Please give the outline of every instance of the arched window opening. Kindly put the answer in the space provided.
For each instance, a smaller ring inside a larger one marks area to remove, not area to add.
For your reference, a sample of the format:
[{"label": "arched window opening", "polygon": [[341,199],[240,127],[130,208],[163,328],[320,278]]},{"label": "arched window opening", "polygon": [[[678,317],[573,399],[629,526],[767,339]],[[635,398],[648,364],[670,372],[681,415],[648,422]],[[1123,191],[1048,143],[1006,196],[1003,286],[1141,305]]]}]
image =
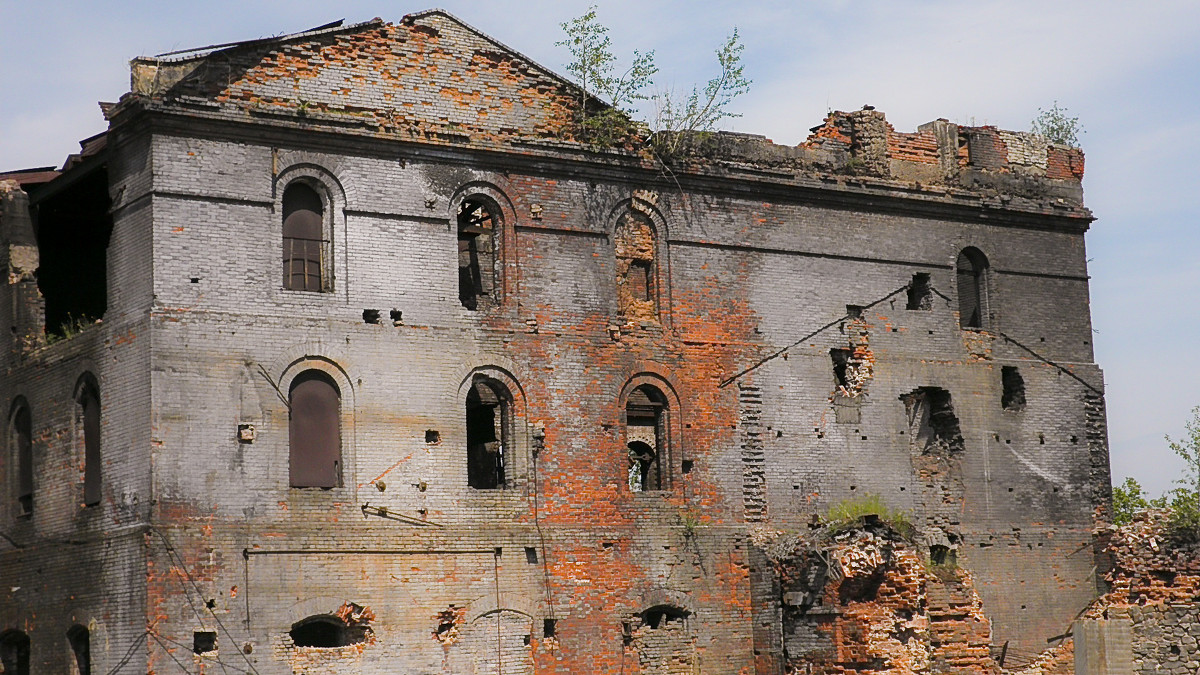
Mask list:
[{"label": "arched window opening", "polygon": [[101,500],[102,468],[101,437],[101,406],[99,388],[93,376],[89,373],[83,376],[77,390],[76,400],[77,428],[82,434],[82,442],[84,453],[84,506],[97,506]]},{"label": "arched window opening", "polygon": [[980,330],[985,328],[988,312],[986,287],[987,259],[977,248],[967,248],[960,252],[956,262],[957,276],[957,287],[961,329],[969,330]]},{"label": "arched window opening", "polygon": [[478,378],[473,383],[467,395],[466,408],[468,463],[468,485],[477,489],[493,489],[505,487],[507,454],[512,448],[512,397],[507,388],[498,381],[488,378]]},{"label": "arched window opening", "polygon": [[670,605],[661,605],[646,610],[642,613],[641,617],[643,625],[651,629],[655,629],[666,628],[669,624],[678,623],[685,621],[689,614],[686,610]]},{"label": "arched window opening", "polygon": [[325,250],[329,242],[325,236],[324,217],[324,203],[317,191],[304,183],[293,182],[285,189],[282,200],[283,224],[283,281],[285,290],[322,291],[328,290],[323,274]]},{"label": "arched window opening", "polygon": [[17,478],[17,507],[19,516],[29,516],[33,512],[34,479],[32,441],[32,424],[30,411],[23,399],[18,399],[10,416],[10,443],[14,450]]},{"label": "arched window opening", "polygon": [[290,486],[300,488],[333,488],[341,484],[340,392],[332,379],[323,372],[311,370],[300,374],[292,382],[289,395]]},{"label": "arched window opening", "polygon": [[629,319],[646,320],[658,320],[656,279],[657,275],[657,243],[654,231],[649,221],[642,216],[631,213],[623,217],[614,234],[614,242],[616,261],[618,308],[621,315]]},{"label": "arched window opening", "polygon": [[467,198],[459,207],[457,215],[459,288],[459,296],[462,307],[474,311],[494,305],[496,298],[497,229],[498,221],[494,208],[485,200],[477,198]]},{"label": "arched window opening", "polygon": [[298,647],[307,647],[330,648],[343,647],[366,642],[372,629],[365,623],[350,624],[333,615],[319,615],[306,618],[294,624],[289,633],[294,645]]},{"label": "arched window opening", "polygon": [[90,675],[91,671],[90,650],[90,633],[86,627],[77,624],[68,629],[66,636],[74,657],[78,675]]},{"label": "arched window opening", "polygon": [[662,391],[652,385],[646,384],[636,388],[630,393],[626,403],[626,439],[630,462],[629,473],[629,486],[632,491],[638,492],[664,489],[667,479],[665,468],[667,443],[667,399]]},{"label": "arched window opening", "polygon": [[30,639],[26,633],[16,630],[10,630],[0,633],[0,662],[3,666],[5,675],[30,675]]}]

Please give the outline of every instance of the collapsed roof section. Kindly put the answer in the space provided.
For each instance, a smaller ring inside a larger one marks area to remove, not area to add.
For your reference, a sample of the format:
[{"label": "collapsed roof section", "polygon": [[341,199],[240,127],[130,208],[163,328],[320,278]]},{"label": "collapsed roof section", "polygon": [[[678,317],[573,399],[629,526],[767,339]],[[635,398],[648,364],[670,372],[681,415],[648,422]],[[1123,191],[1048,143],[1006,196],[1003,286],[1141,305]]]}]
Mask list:
[{"label": "collapsed roof section", "polygon": [[[663,153],[650,152],[655,140],[644,127],[632,126],[633,134],[605,149],[580,141],[582,92],[575,84],[439,9],[407,15],[397,24],[377,19],[350,25],[337,22],[299,33],[133,59],[130,94],[104,112],[118,125],[124,112],[141,109],[241,123],[333,132],[352,136],[525,153],[563,153],[656,170]],[[701,135],[683,144],[688,152],[670,158],[674,175],[695,174],[777,182],[820,191],[885,192],[897,197],[1062,217],[1086,225],[1091,219],[1082,197],[1083,155],[1079,149],[1051,144],[1036,134],[963,126],[939,119],[911,133],[896,132],[881,113],[866,105],[861,111],[831,113],[799,146],[778,145],[761,136],[723,132]],[[588,106],[605,107],[604,103],[591,98]]]}]

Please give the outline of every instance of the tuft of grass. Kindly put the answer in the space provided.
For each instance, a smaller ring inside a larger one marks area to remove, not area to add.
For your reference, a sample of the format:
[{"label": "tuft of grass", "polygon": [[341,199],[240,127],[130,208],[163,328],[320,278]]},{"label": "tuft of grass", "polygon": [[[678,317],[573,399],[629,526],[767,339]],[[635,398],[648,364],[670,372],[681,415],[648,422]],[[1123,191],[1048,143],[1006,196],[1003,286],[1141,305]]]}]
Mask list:
[{"label": "tuft of grass", "polygon": [[52,331],[46,333],[45,340],[45,344],[48,345],[61,341],[71,339],[96,323],[98,321],[85,316],[77,317],[69,314],[67,320],[65,321]]},{"label": "tuft of grass", "polygon": [[867,493],[860,497],[843,500],[831,506],[826,517],[827,526],[830,532],[835,534],[864,526],[870,517],[874,517],[905,539],[912,539],[916,530],[907,512],[891,509],[879,495]]}]

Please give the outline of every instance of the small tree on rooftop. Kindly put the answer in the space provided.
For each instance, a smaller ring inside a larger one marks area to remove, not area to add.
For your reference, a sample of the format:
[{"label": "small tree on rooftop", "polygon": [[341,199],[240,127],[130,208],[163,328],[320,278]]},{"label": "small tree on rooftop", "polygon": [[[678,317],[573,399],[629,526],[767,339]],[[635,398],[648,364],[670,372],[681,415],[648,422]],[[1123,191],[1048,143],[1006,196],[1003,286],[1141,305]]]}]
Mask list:
[{"label": "small tree on rooftop", "polygon": [[617,59],[613,53],[607,27],[597,20],[594,4],[581,16],[560,25],[567,37],[555,44],[568,48],[572,57],[566,68],[580,83],[580,105],[577,115],[583,138],[599,147],[609,147],[619,144],[640,128],[633,119],[638,103],[652,98],[655,112],[652,128],[651,148],[662,158],[673,156],[698,132],[711,132],[721,120],[741,116],[728,110],[731,102],[749,89],[750,81],[745,78],[741,59],[743,48],[736,27],[716,53],[720,74],[708,82],[704,88],[692,87],[689,94],[680,96],[665,90],[651,95],[647,94],[658,71],[654,61],[654,52],[634,51],[630,66],[618,75]]},{"label": "small tree on rooftop", "polygon": [[1085,132],[1079,122],[1079,118],[1070,116],[1068,110],[1057,105],[1055,100],[1050,110],[1038,108],[1038,114],[1031,123],[1031,131],[1043,136],[1052,143],[1074,147],[1079,147],[1079,136]]},{"label": "small tree on rooftop", "polygon": [[657,72],[653,51],[642,53],[634,50],[631,66],[616,76],[617,60],[612,51],[607,27],[596,19],[596,5],[591,5],[585,14],[560,25],[567,38],[555,44],[571,51],[572,59],[566,68],[580,82],[579,122],[585,139],[597,145],[611,146],[635,129],[632,120],[636,103],[649,98],[645,92]]}]

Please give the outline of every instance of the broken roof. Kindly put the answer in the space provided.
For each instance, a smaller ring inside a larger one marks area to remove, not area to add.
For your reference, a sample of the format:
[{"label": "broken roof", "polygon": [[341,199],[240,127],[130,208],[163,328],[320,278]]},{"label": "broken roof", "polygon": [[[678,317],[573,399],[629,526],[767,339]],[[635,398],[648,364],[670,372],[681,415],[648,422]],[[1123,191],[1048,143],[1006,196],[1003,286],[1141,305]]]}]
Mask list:
[{"label": "broken roof", "polygon": [[290,117],[311,124],[328,123],[342,128],[358,126],[377,133],[442,134],[479,143],[520,136],[557,138],[572,118],[571,109],[579,100],[578,89],[569,81],[442,10],[436,9],[408,15],[396,24],[377,19],[345,26],[339,21],[300,33],[199,48],[132,60],[131,93],[162,105],[216,109],[228,114]]}]

